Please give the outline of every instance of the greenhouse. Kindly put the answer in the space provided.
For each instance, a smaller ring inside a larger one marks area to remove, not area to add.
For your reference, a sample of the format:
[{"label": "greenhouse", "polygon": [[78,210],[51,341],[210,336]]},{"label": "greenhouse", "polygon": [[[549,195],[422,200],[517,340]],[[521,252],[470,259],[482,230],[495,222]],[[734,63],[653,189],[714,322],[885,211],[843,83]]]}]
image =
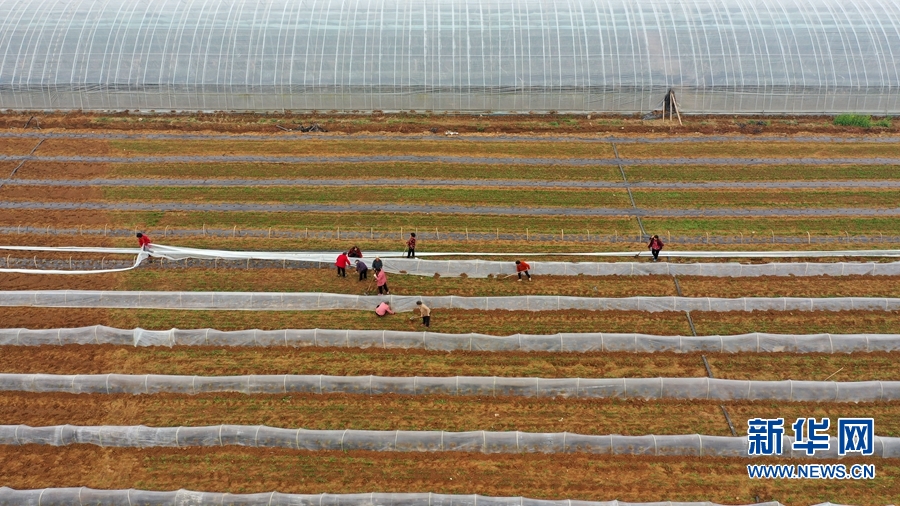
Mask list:
[{"label": "greenhouse", "polygon": [[670,95],[682,113],[828,114],[850,112],[891,115],[900,112],[900,3],[885,0],[429,0],[414,2],[394,0],[107,0],[0,0],[0,110],[258,111],[386,111],[509,113],[548,112],[597,112],[640,113],[659,109]]}]

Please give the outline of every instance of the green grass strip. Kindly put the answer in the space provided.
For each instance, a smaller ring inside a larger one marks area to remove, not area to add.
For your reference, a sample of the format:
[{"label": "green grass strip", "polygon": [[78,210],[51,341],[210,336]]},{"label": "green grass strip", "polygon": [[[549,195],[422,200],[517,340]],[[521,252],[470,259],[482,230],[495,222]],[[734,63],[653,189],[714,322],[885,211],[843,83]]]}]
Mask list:
[{"label": "green grass strip", "polygon": [[743,166],[739,164],[735,166],[708,166],[704,165],[688,166],[661,166],[647,165],[626,167],[625,171],[629,182],[695,182],[718,181],[758,182],[789,181],[817,181],[868,180],[893,180],[900,179],[900,171],[895,165],[850,165],[828,166],[802,165],[759,165]]},{"label": "green grass strip", "polygon": [[791,189],[762,190],[736,189],[734,190],[632,190],[636,204],[639,208],[656,209],[671,209],[738,208],[796,208],[800,209],[819,208],[893,208],[900,205],[900,189],[874,190],[832,190],[810,189],[795,190]]},{"label": "green grass strip", "polygon": [[780,157],[813,158],[867,157],[897,157],[897,144],[889,143],[824,143],[810,142],[806,143],[788,142],[698,142],[696,143],[666,144],[617,144],[620,157],[627,158],[715,157],[767,158]]}]

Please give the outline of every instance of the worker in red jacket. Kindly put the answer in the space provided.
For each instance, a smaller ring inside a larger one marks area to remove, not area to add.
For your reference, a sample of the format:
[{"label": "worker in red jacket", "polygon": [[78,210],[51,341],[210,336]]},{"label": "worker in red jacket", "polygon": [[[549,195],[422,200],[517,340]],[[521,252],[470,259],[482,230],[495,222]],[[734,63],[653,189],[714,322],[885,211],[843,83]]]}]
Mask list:
[{"label": "worker in red jacket", "polygon": [[533,280],[532,279],[529,272],[530,266],[529,264],[520,260],[515,261],[518,278],[518,281],[521,282],[522,280],[522,274],[524,273],[529,281]]},{"label": "worker in red jacket", "polygon": [[410,233],[410,237],[406,243],[407,247],[407,258],[411,258],[415,257],[415,253],[417,240],[416,237],[416,233]]},{"label": "worker in red jacket", "polygon": [[[151,245],[151,241],[149,237],[141,233],[136,233],[136,236],[139,243],[139,247],[144,251],[149,251]],[[148,256],[148,263],[152,263],[152,258]]]},{"label": "worker in red jacket", "polygon": [[346,252],[341,252],[337,258],[335,264],[337,268],[337,275],[340,277],[346,277],[346,268],[350,266],[351,263]]},{"label": "worker in red jacket", "polygon": [[650,240],[648,246],[652,254],[654,262],[658,261],[658,257],[661,250],[664,246],[664,244],[661,240],[658,235],[654,235]]},{"label": "worker in red jacket", "polygon": [[136,236],[138,240],[140,248],[145,251],[148,251],[151,244],[151,241],[149,237],[141,233],[137,233]]}]

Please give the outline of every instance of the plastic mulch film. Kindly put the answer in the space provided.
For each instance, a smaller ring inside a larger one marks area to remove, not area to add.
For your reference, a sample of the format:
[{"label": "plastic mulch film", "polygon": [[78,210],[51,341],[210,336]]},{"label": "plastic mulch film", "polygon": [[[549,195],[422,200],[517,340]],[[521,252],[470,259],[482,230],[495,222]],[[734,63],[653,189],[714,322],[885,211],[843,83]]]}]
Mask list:
[{"label": "plastic mulch film", "polygon": [[248,394],[304,393],[318,394],[341,393],[365,395],[385,395],[519,396],[526,397],[676,399],[685,400],[719,400],[723,401],[762,400],[832,402],[867,402],[900,400],[900,381],[835,382],[831,381],[766,381],[701,378],[557,378],[479,376],[414,377],[299,375],[188,376],[172,375],[126,375],[120,374],[68,375],[2,373],[0,377],[0,391],[118,394],[152,394],[161,393],[194,394],[218,392],[238,392]]},{"label": "plastic mulch film", "polygon": [[[249,494],[236,494],[203,492],[183,490],[165,492],[141,490],[101,490],[86,488],[55,488],[22,490],[0,487],[0,506],[69,506],[76,505],[121,506],[723,506],[713,502],[658,502],[636,503],[612,501],[544,500],[516,497],[496,497],[476,495],[455,495],[423,493],[312,494],[284,494],[276,492]],[[744,506],[783,506],[778,502],[772,501]]]},{"label": "plastic mulch film", "polygon": [[[85,426],[62,425],[41,427],[21,425],[0,425],[0,445],[22,445],[31,444],[61,446],[77,444],[91,444],[104,447],[194,447],[239,446],[320,451],[353,450],[414,452],[442,452],[451,451],[491,453],[584,453],[618,455],[748,457],[748,437],[712,436],[695,434],[683,435],[586,435],[570,433],[541,433],[480,431],[458,432],[434,431],[315,430],[278,428],[265,426],[224,425],[199,427]],[[873,436],[874,455],[884,458],[900,458],[900,438]],[[805,450],[791,450],[794,438],[782,435],[786,458],[808,458]],[[839,458],[837,437],[830,437],[829,449],[814,452],[815,458]]]},{"label": "plastic mulch film", "polygon": [[[597,276],[626,275],[685,275],[719,277],[885,275],[900,275],[900,262],[769,263],[764,264],[716,263],[699,263],[685,264],[662,262],[554,262],[534,261],[531,266],[531,274],[562,276],[576,275]],[[213,250],[157,245],[152,245],[149,253],[136,248],[53,247],[0,246],[0,250],[111,254],[136,254],[135,261],[128,267],[112,269],[80,270],[10,268],[8,264],[0,268],[0,272],[48,274],[90,274],[126,271],[137,268],[148,255],[177,262],[188,259],[236,261],[251,260],[306,262],[312,265],[332,265],[338,253],[308,252],[247,251]],[[515,265],[512,261],[472,260],[438,260],[394,258],[402,254],[397,252],[374,252],[361,260],[369,266],[375,256],[381,257],[386,272],[425,276],[459,277],[463,275],[474,278],[504,276],[516,273]],[[900,250],[867,250],[863,251],[755,251],[733,252],[705,251],[665,252],[663,256],[671,258],[720,258],[835,257],[858,256],[890,258],[900,256]],[[547,255],[544,253],[424,253],[420,256],[520,256]],[[611,257],[634,256],[633,252],[598,252],[590,253],[553,254],[559,256]],[[639,252],[647,257],[649,252]]]},{"label": "plastic mulch film", "polygon": [[383,330],[353,330],[307,329],[221,331],[213,329],[171,329],[167,330],[121,329],[97,325],[88,327],[31,330],[16,328],[0,329],[0,345],[28,346],[82,344],[106,344],[136,346],[238,346],[264,347],[281,346],[304,347],[334,347],[363,348],[492,351],[588,352],[603,351],[632,352],[711,352],[734,353],[742,352],[831,353],[844,353],[900,350],[900,334],[817,334],[803,335],[754,333],[738,335],[678,336],[663,336],[632,333],[564,333],[549,335],[518,334],[509,336],[494,336],[482,334],[455,334]]},{"label": "plastic mulch film", "polygon": [[462,297],[456,296],[370,296],[308,292],[225,292],[105,291],[58,290],[52,291],[0,291],[0,306],[162,309],[228,310],[373,310],[382,301],[389,302],[395,311],[412,311],[420,300],[432,308],[446,308],[481,310],[517,310],[540,311],[577,309],[598,311],[619,310],[656,312],[667,311],[835,311],[850,310],[889,311],[900,310],[900,298],[837,297],[833,298],[780,297],[722,298],[656,297],[596,298],[565,296]]}]

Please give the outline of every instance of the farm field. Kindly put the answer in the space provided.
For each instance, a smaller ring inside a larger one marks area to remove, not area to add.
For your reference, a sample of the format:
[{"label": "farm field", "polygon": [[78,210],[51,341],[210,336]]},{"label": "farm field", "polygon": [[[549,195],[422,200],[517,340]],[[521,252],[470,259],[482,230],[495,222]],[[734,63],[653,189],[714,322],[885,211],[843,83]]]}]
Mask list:
[{"label": "farm field", "polygon": [[[894,249],[899,240],[897,146],[891,130],[867,137],[816,119],[766,125],[780,140],[760,141],[723,117],[690,131],[614,119],[557,119],[555,128],[542,118],[336,117],[327,120],[330,132],[319,136],[276,133],[272,123],[215,122],[201,114],[194,125],[177,117],[148,117],[141,126],[126,116],[46,116],[41,131],[12,127],[11,115],[0,115],[9,136],[0,140],[0,155],[23,157],[0,162],[11,177],[0,192],[0,245],[135,247],[134,232],[143,231],[159,244],[236,250],[341,251],[355,243],[365,251],[400,251],[410,232],[418,233],[420,251],[507,253],[499,259],[512,262],[522,252],[543,252],[540,261],[647,261],[631,258],[564,257],[568,252],[647,251],[641,233],[661,235],[668,251]],[[897,463],[891,459],[853,457],[823,462],[875,463],[878,477],[868,481],[750,480],[746,474],[747,459],[686,456],[428,452],[306,451],[266,448],[104,448],[83,444],[58,447],[0,445],[0,485],[20,489],[44,487],[318,493],[432,492],[581,500],[755,502],[772,500],[790,506],[820,503],[888,505],[900,497]],[[900,413],[897,402],[798,402],[316,394],[76,394],[0,391],[2,424],[185,427],[229,424],[329,430],[566,432],[593,435],[699,434],[732,437],[725,412],[739,437],[747,434],[749,419],[817,417],[874,417],[877,436],[900,437]],[[444,352],[413,349],[248,347],[89,345],[6,346],[0,349],[0,373],[63,374],[442,376],[480,376],[562,378],[703,378],[772,381],[900,381],[895,352],[839,354],[803,353]],[[450,334],[644,333],[667,336],[722,335],[762,332],[793,334],[897,334],[898,311],[641,312],[637,311],[496,311],[435,309],[429,331]],[[388,274],[393,295],[514,297],[527,295],[597,297],[666,296],[713,297],[900,297],[900,280],[893,276],[767,277],[625,276],[539,276],[529,283],[510,278],[458,278]],[[26,307],[0,307],[0,327],[49,329],[104,325],[125,329],[308,329],[424,331],[420,320],[407,312],[379,319],[368,311],[212,311]],[[73,290],[322,292],[358,295],[375,290],[354,277],[337,278],[333,269],[163,267],[156,261],[125,272],[72,276],[0,272],[0,290]],[[333,206],[303,211],[176,209],[165,204],[288,204]],[[246,180],[237,186],[174,185],[163,181],[121,186],[86,180],[103,179]],[[6,251],[12,258],[128,260],[131,256]],[[462,130],[460,137],[422,135],[436,125]],[[890,261],[851,256],[807,261]],[[717,183],[708,187],[653,187],[674,183]],[[254,139],[222,138],[220,132],[244,132]],[[681,263],[730,261],[718,258],[672,260]],[[609,210],[609,214],[580,216],[582,209]],[[265,186],[253,182],[274,179],[299,180]],[[728,133],[728,139],[703,140],[703,134]],[[339,186],[326,186],[306,179],[339,180]],[[141,210],[116,209],[119,204],[145,204]],[[769,457],[752,463],[802,462]],[[604,183],[607,187],[581,187],[569,183]],[[737,183],[783,184],[748,188]],[[768,258],[730,260],[763,264]],[[185,137],[196,130],[209,138]]]}]

